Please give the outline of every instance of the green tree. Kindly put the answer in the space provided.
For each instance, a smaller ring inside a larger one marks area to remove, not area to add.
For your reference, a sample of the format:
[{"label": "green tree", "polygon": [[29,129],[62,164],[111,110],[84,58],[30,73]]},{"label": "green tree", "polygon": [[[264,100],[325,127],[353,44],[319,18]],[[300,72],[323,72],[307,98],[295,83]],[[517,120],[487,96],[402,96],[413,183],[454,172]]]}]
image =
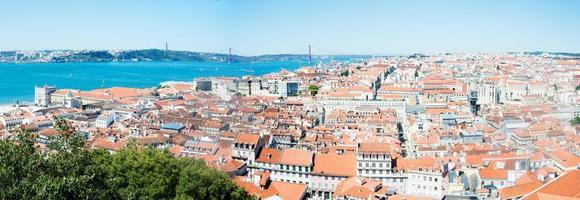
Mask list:
[{"label": "green tree", "polygon": [[201,161],[188,158],[176,159],[169,151],[146,147],[137,147],[134,143],[126,148],[114,154],[101,150],[90,150],[83,148],[84,142],[84,136],[73,128],[65,120],[57,119],[54,127],[59,131],[58,136],[50,138],[48,144],[53,150],[44,155],[37,148],[35,135],[22,130],[14,141],[6,140],[0,140],[0,199],[176,199],[252,199],[246,192],[235,185],[225,173],[209,168]]},{"label": "green tree", "polygon": [[176,189],[178,198],[183,199],[210,199],[214,200],[223,199],[250,199],[250,197],[243,189],[236,186],[225,173],[223,173],[214,169],[207,169],[204,163],[198,160],[184,159],[180,160],[182,168],[181,172],[179,176],[179,181]]},{"label": "green tree", "polygon": [[314,96],[316,96],[319,90],[319,86],[315,85],[309,85],[308,87],[308,91],[309,90],[311,95]]},{"label": "green tree", "polygon": [[37,176],[33,186],[31,189],[36,192],[35,199],[107,199],[115,197],[114,189],[107,184],[106,171],[99,168],[95,161],[99,158],[103,158],[111,156],[107,151],[84,151],[81,153],[75,153],[68,151],[60,151],[51,155],[44,160],[43,165],[39,172],[36,172]]},{"label": "green tree", "polygon": [[27,131],[22,131],[17,137],[16,142],[4,140],[0,141],[0,199],[30,199],[36,194],[31,189],[35,182],[35,172],[42,168],[42,155],[35,149],[32,134]]},{"label": "green tree", "polygon": [[110,160],[101,162],[102,167],[106,169],[108,182],[112,187],[117,189],[117,194],[123,199],[171,199],[175,194],[175,187],[178,180],[179,170],[176,159],[168,152],[150,148],[137,148],[137,146],[130,146],[112,155]]},{"label": "green tree", "polygon": [[580,125],[580,117],[578,116],[577,116],[573,118],[570,122],[572,126]]}]

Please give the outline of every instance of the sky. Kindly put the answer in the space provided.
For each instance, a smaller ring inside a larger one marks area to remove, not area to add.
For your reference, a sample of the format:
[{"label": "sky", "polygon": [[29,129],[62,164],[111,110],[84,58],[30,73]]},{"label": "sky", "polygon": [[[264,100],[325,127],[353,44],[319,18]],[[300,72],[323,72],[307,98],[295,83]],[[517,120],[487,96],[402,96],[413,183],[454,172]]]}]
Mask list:
[{"label": "sky", "polygon": [[0,50],[88,49],[132,49],[163,48],[166,41],[172,50],[181,50],[226,53],[228,48],[232,48],[232,53],[240,55],[252,55],[308,52],[308,45],[311,45],[313,54],[353,54],[394,55],[416,53],[467,53],[521,51],[535,51],[580,52],[580,1],[570,0],[527,0],[447,1],[425,0],[386,1],[372,0],[287,0],[197,0],[193,1],[179,0],[107,0],[89,1],[67,0],[0,0]]}]

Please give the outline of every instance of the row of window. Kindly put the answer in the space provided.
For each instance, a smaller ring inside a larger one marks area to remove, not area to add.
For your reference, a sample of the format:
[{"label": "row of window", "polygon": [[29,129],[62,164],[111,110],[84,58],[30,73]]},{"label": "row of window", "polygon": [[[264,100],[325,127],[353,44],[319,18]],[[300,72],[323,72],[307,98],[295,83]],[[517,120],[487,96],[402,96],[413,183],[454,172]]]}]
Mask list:
[{"label": "row of window", "polygon": [[257,166],[259,167],[278,168],[279,165],[280,167],[279,169],[283,170],[299,172],[310,172],[310,167],[301,166],[287,165],[281,165],[269,163],[265,163],[257,162]]},{"label": "row of window", "polygon": [[438,178],[430,177],[426,178],[428,177],[424,175],[411,175],[412,178],[418,178],[418,179],[422,178],[424,180],[422,181],[427,181],[428,178],[428,181],[438,182]]},{"label": "row of window", "polygon": [[[368,163],[364,163],[364,167],[366,168],[373,167],[371,168],[375,168],[377,167],[377,163],[370,163],[366,162]],[[383,168],[383,166],[388,169],[390,169],[390,163],[384,163],[380,162],[382,163],[378,163],[378,167],[381,168]],[[362,168],[363,167],[363,163],[359,162],[358,165],[359,168]]]},{"label": "row of window", "polygon": [[[427,190],[427,186],[425,185],[417,185],[417,187],[415,188],[420,189]],[[439,188],[435,186],[436,187],[429,187],[429,189],[436,191],[439,189]]]},{"label": "row of window", "polygon": [[390,156],[386,154],[359,154],[358,156],[360,159],[361,155],[363,159],[377,159],[386,160],[390,160]]},{"label": "row of window", "polygon": [[374,175],[379,174],[377,175],[388,174],[389,170],[369,170],[367,169],[363,171],[363,170],[360,169],[358,170],[360,175],[372,175],[370,174]]}]

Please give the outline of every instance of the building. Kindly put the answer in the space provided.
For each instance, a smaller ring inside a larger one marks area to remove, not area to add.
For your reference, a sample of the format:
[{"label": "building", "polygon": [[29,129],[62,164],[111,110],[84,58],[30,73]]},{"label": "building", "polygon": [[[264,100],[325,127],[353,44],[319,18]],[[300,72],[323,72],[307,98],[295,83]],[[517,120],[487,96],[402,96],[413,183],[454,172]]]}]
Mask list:
[{"label": "building", "polygon": [[197,79],[195,80],[196,84],[196,91],[211,91],[212,89],[212,81],[208,79],[200,78],[202,79]]},{"label": "building", "polygon": [[460,133],[460,137],[464,145],[465,144],[479,144],[483,143],[483,132],[481,131],[463,131],[461,132]]},{"label": "building", "polygon": [[333,196],[333,199],[342,200],[382,200],[386,199],[389,192],[389,188],[381,182],[376,180],[357,177],[351,177],[347,179],[340,182],[337,186],[335,190],[336,191]]},{"label": "building", "polygon": [[297,96],[299,91],[299,83],[296,81],[283,81],[280,85],[279,91],[281,96],[284,97],[293,96]]},{"label": "building", "polygon": [[339,183],[350,177],[356,177],[356,157],[352,154],[345,154],[341,155],[337,154],[315,154],[314,161],[314,166],[311,175],[311,181],[309,185],[309,189],[313,198],[326,199],[330,199],[330,197],[334,196],[335,190]]},{"label": "building", "polygon": [[160,128],[160,130],[170,132],[176,133],[180,133],[185,127],[183,124],[179,123],[165,123],[167,124],[163,124]]},{"label": "building", "polygon": [[116,113],[112,112],[105,112],[98,116],[96,121],[95,123],[97,128],[106,128],[110,126],[113,122],[117,120],[118,116]]},{"label": "building", "polygon": [[41,87],[39,87],[35,86],[35,99],[34,104],[37,106],[47,107],[48,106],[51,104],[51,100],[50,95],[56,91],[56,87],[45,85]]},{"label": "building", "polygon": [[387,179],[391,178],[392,168],[392,161],[391,150],[388,144],[382,143],[358,143],[358,151],[356,152],[357,170],[357,176],[362,177],[375,179],[386,183]]},{"label": "building", "polygon": [[525,200],[537,200],[560,199],[578,199],[580,195],[578,188],[580,184],[580,170],[577,169],[566,173],[562,175],[550,182],[534,190],[530,193],[522,197]]},{"label": "building", "polygon": [[437,164],[436,160],[432,158],[426,157],[428,158],[414,159],[397,159],[397,169],[403,172],[407,176],[407,180],[405,189],[405,193],[408,194],[433,198],[436,199],[441,199],[445,195],[443,187],[446,183],[443,175],[443,171],[441,166]]},{"label": "building", "polygon": [[259,135],[253,134],[240,133],[236,138],[232,146],[232,158],[247,161],[251,166],[255,160],[259,151],[263,148],[264,144],[263,140],[261,139]]},{"label": "building", "polygon": [[248,79],[241,79],[238,85],[238,93],[239,93],[243,96],[248,96],[252,95],[252,80]]},{"label": "building", "polygon": [[498,94],[497,89],[495,84],[479,84],[477,90],[477,104],[480,105],[490,105],[496,103],[498,99],[497,92]]},{"label": "building", "polygon": [[214,78],[212,81],[212,86],[211,91],[217,95],[217,96],[226,101],[231,99],[231,96],[235,95],[237,91],[237,79],[233,78]]}]

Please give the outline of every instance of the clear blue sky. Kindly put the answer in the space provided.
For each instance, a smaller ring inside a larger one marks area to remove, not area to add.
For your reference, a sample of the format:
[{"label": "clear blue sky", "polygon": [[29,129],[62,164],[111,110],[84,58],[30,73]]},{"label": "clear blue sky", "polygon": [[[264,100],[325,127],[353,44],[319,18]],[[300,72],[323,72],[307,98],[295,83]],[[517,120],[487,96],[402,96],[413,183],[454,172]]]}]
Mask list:
[{"label": "clear blue sky", "polygon": [[308,44],[313,45],[313,54],[404,54],[417,52],[430,53],[461,52],[494,52],[539,50],[552,51],[580,52],[580,1],[549,1],[494,0],[490,1],[395,1],[363,0],[341,1],[319,0],[265,0],[261,1],[229,0],[164,1],[154,0],[96,0],[92,1],[66,0],[0,0],[0,50],[75,49],[127,49],[164,48],[164,42],[168,41],[170,49],[215,52],[225,52],[229,46],[235,54],[250,55],[273,53],[306,53]]}]

